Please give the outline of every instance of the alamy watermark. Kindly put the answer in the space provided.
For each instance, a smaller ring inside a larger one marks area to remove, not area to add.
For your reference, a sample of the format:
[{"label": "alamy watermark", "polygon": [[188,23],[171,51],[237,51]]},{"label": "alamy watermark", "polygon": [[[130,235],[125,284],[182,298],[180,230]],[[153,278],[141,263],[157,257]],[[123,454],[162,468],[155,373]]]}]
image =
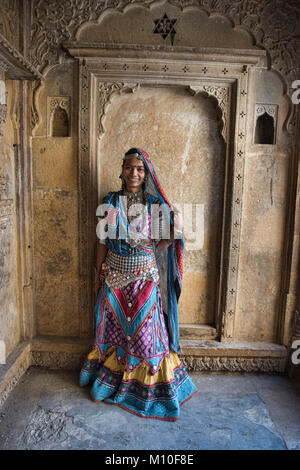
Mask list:
[{"label": "alamy watermark", "polygon": [[199,250],[203,248],[204,242],[204,204],[175,204],[171,210],[167,204],[152,204],[149,213],[147,205],[139,203],[133,204],[128,208],[127,196],[120,196],[119,201],[119,207],[117,210],[112,204],[100,204],[97,208],[96,215],[101,218],[98,223],[96,229],[97,236],[100,240],[104,240],[108,237],[112,239],[134,240],[136,241],[150,238],[155,240],[166,239],[180,239],[184,234],[186,250]]},{"label": "alamy watermark", "polygon": [[4,341],[2,340],[0,340],[0,365],[6,364],[6,346]]},{"label": "alamy watermark", "polygon": [[294,340],[291,346],[291,349],[295,349],[291,356],[291,361],[293,365],[299,365],[300,363],[300,339],[296,340]]},{"label": "alamy watermark", "polygon": [[292,103],[297,105],[298,104],[300,103],[300,80],[294,80],[292,83],[292,88],[296,90],[292,93]]}]

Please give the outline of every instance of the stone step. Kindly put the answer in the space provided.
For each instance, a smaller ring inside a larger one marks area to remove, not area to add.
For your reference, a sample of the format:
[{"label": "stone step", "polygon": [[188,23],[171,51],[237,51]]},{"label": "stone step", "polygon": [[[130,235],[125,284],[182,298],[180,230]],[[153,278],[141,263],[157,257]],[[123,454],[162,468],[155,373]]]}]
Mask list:
[{"label": "stone step", "polygon": [[285,346],[271,343],[255,342],[221,342],[213,340],[193,339],[181,339],[180,343],[182,350],[180,354],[180,358],[189,371],[231,372],[262,373],[285,373],[287,362],[287,350]]},{"label": "stone step", "polygon": [[204,324],[200,325],[196,324],[187,323],[183,324],[180,324],[179,327],[180,334],[180,338],[185,339],[216,339],[217,337],[217,333],[216,328],[210,325]]},{"label": "stone step", "polygon": [[214,340],[196,339],[187,339],[183,338],[179,341],[184,354],[199,356],[215,356],[248,357],[270,357],[285,358],[287,354],[287,349],[285,346],[273,343],[259,342],[240,342],[236,341],[230,342],[222,342]]}]

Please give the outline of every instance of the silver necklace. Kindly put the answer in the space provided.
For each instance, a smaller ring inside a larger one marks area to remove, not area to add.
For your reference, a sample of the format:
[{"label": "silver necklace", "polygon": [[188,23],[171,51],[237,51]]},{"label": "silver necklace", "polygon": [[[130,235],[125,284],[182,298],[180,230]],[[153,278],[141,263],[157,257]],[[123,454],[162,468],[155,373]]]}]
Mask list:
[{"label": "silver necklace", "polygon": [[[128,213],[131,206],[137,204],[141,204],[145,203],[144,193],[143,190],[138,191],[140,192],[134,193],[129,191],[125,189],[123,189],[123,196],[127,196],[127,216],[129,223],[135,218],[142,214],[136,214],[132,216],[128,216]],[[139,245],[140,241],[139,239],[136,240],[131,238],[127,238],[126,241],[130,246],[135,247]]]}]

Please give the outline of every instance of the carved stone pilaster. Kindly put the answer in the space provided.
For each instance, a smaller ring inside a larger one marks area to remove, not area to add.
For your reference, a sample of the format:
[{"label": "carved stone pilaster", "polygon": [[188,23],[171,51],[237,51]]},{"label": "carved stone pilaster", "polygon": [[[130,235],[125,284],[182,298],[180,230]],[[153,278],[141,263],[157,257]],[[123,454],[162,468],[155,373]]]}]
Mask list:
[{"label": "carved stone pilaster", "polygon": [[232,341],[233,340],[234,322],[234,311],[230,310],[226,312],[223,312],[221,322],[221,338],[222,338],[228,341]]},{"label": "carved stone pilaster", "polygon": [[89,157],[90,153],[90,142],[89,138],[90,122],[90,75],[85,60],[81,60],[79,64],[79,162],[79,189],[80,193],[79,220],[80,227],[79,234],[79,267],[80,289],[80,300],[79,304],[80,322],[80,335],[84,336],[89,334],[91,329],[90,317],[86,317],[86,311],[91,311],[91,304],[90,291],[91,281],[90,277],[91,255],[89,224],[90,216],[90,202],[86,188],[90,185]]},{"label": "carved stone pilaster", "polygon": [[[222,341],[233,341],[234,337],[234,321],[236,306],[239,257],[240,245],[240,235],[242,215],[243,185],[245,153],[245,146],[247,103],[248,79],[247,66],[245,65],[240,73],[237,90],[235,100],[236,98],[237,107],[235,136],[234,140],[235,144],[233,163],[233,176],[231,184],[231,195],[230,214],[224,214],[223,225],[222,258],[221,264],[224,276],[227,280],[220,292],[217,323],[217,328]],[[212,85],[206,82],[195,85],[188,86],[194,94],[202,94],[217,101],[220,114],[223,124],[222,135],[226,144],[226,159],[232,158],[228,151],[228,144],[233,131],[229,129],[231,106],[231,87]],[[231,221],[231,227],[225,228],[227,219]],[[208,67],[202,69],[206,75],[208,72]],[[232,72],[226,69],[226,73],[229,77]]]}]

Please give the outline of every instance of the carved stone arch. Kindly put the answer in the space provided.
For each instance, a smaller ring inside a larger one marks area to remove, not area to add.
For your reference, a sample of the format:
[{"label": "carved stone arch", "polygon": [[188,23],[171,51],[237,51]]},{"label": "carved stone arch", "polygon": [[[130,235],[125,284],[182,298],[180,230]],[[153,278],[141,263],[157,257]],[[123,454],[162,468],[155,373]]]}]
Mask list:
[{"label": "carved stone arch", "polygon": [[[35,137],[38,126],[42,124],[43,118],[41,111],[40,100],[40,96],[41,92],[45,89],[47,76],[50,73],[57,67],[62,63],[58,62],[49,65],[43,72],[43,80],[37,80],[32,83],[31,96],[32,96],[31,101],[31,131],[33,136]],[[68,107],[68,116],[70,121],[71,114],[70,113],[71,111]],[[76,61],[69,57],[68,60],[74,62]],[[45,117],[45,122],[49,116]],[[49,130],[49,125],[47,129]],[[48,135],[50,135],[49,131]]]},{"label": "carved stone arch", "polygon": [[98,17],[84,21],[78,25],[75,31],[73,39],[80,41],[80,35],[83,29],[87,28],[90,25],[98,25],[110,15],[117,14],[127,14],[131,9],[140,8],[150,12],[162,5],[166,7],[169,5],[175,7],[183,14],[192,11],[197,11],[206,14],[207,18],[219,18],[228,22],[231,26],[233,30],[240,30],[247,33],[253,44],[263,49],[263,45],[258,44],[252,30],[246,26],[237,24],[231,16],[220,11],[212,11],[200,4],[203,2],[196,3],[192,1],[183,2],[179,0],[159,0],[142,2],[138,1],[130,0],[126,2],[121,1],[119,2],[116,1],[116,6],[103,9]]},{"label": "carved stone arch", "polygon": [[[190,7],[201,9],[209,15],[218,14],[230,20],[235,28],[240,28],[247,31],[255,41],[256,45],[268,51],[272,60],[273,68],[277,69],[284,76],[293,75],[295,80],[295,72],[293,65],[298,60],[300,45],[296,36],[285,37],[283,41],[278,38],[270,20],[270,14],[275,15],[278,24],[284,26],[287,16],[292,23],[290,31],[297,30],[297,11],[299,14],[299,3],[291,1],[287,6],[284,1],[282,7],[269,11],[271,5],[254,5],[250,2],[237,1],[233,2],[216,2],[200,0],[196,3],[192,0],[183,2],[179,0],[169,0],[169,4],[175,6],[181,11]],[[72,40],[76,37],[81,27],[91,21],[98,21],[102,14],[116,10],[123,11],[131,5],[140,5],[140,1],[127,1],[109,0],[105,2],[100,2],[95,6],[91,0],[77,5],[71,9],[64,5],[58,0],[51,1],[52,11],[48,12],[49,6],[47,0],[39,0],[33,12],[31,55],[32,62],[43,72],[51,63],[58,61],[58,55],[55,46],[59,49],[63,41]],[[144,7],[150,9],[158,3],[150,1],[142,3]],[[57,3],[56,11],[61,13],[60,18],[52,18],[56,1]],[[289,57],[289,63],[285,57]],[[292,82],[292,76],[288,81]],[[286,55],[287,46],[289,50]]]},{"label": "carved stone arch", "polygon": [[132,84],[128,83],[112,82],[100,82],[98,90],[98,130],[97,135],[99,140],[104,133],[105,130],[103,122],[106,114],[107,109],[112,100],[115,95],[120,95],[121,93],[128,92],[134,93],[138,89],[140,85],[138,83]]},{"label": "carved stone arch", "polygon": [[[196,86],[190,85],[187,88],[194,96],[199,95],[209,98],[216,107],[217,117],[220,119],[221,127],[220,131],[225,143],[228,143],[229,133],[229,88],[220,86],[213,86],[206,84]],[[107,82],[99,82],[99,92],[98,96],[99,100],[98,123],[98,138],[100,139],[105,131],[104,124],[103,122],[109,105],[114,96],[126,92],[135,92],[139,89],[140,85],[139,83],[132,84],[115,82],[111,83]]]},{"label": "carved stone arch", "polygon": [[[198,4],[186,2],[184,3],[178,0],[168,0],[168,2],[158,0],[153,2],[150,1],[142,4],[139,2],[133,2],[119,3],[113,8],[107,8],[103,10],[97,18],[91,21],[86,21],[79,25],[75,34],[75,38],[78,39],[83,28],[87,27],[88,23],[93,24],[100,24],[107,16],[117,12],[121,14],[127,13],[132,8],[139,7],[149,11],[152,10],[161,4],[169,4],[179,9],[182,13],[194,10],[200,11],[206,14],[208,18],[219,18],[226,19],[231,25],[233,30],[240,30],[246,32],[254,45],[258,48],[263,50],[267,50],[268,63],[268,67],[272,69],[272,58],[266,47],[264,46],[263,41],[266,35],[262,30],[258,30],[258,34],[255,35],[254,31],[256,31],[250,21],[243,24],[239,24],[238,6],[236,6],[236,12],[233,5],[232,10],[228,7],[226,11],[222,11],[221,3],[217,8],[219,7],[219,11],[213,11],[213,8],[209,9],[208,4],[200,2]],[[296,111],[292,103],[290,103],[290,110],[286,120],[286,130],[294,136],[294,123],[293,116]],[[284,87],[284,93],[290,96],[290,90],[288,78],[283,75],[281,71],[282,67],[277,68],[273,68],[274,72],[280,77]],[[225,134],[226,120],[222,117],[223,125],[222,135],[226,141]],[[243,9],[247,9],[246,5]]]},{"label": "carved stone arch", "polygon": [[198,86],[189,85],[188,89],[195,95],[201,95],[209,99],[216,105],[217,115],[221,122],[221,133],[225,143],[228,143],[229,135],[229,88],[225,87],[205,84],[201,85],[196,85]]},{"label": "carved stone arch", "polygon": [[[128,14],[132,10],[139,8],[145,11],[151,12],[157,8],[164,6],[166,10],[168,6],[175,8],[180,11],[183,15],[192,11],[195,11],[206,15],[206,20],[215,19],[225,20],[230,26],[233,33],[238,32],[246,33],[254,47],[256,44],[256,39],[251,29],[243,25],[237,25],[231,16],[222,12],[217,12],[211,11],[201,5],[201,2],[198,4],[194,2],[185,2],[185,4],[179,0],[170,0],[166,1],[159,0],[144,2],[131,0],[126,2],[119,1],[114,8],[107,7],[103,10],[98,17],[84,21],[80,24],[79,24],[74,33],[74,37],[71,39],[82,42],[82,38],[80,37],[83,31],[90,26],[100,25],[110,14],[112,17],[112,21],[114,15],[119,16]],[[200,44],[193,44],[193,47],[200,47]],[[264,48],[260,44],[258,48]],[[128,44],[125,40],[124,44]],[[215,46],[207,46],[211,48]]]},{"label": "carved stone arch", "polygon": [[[39,69],[45,73],[50,69],[53,64],[57,64],[62,58],[63,51],[61,47],[63,42],[77,38],[81,30],[89,23],[98,23],[108,15],[116,11],[123,13],[132,7],[140,6],[150,11],[158,5],[163,4],[169,4],[177,8],[182,12],[194,9],[204,12],[208,18],[218,16],[230,21],[233,29],[247,32],[253,43],[259,48],[267,51],[270,60],[269,67],[278,72],[285,84],[287,95],[293,93],[290,86],[294,76],[295,80],[296,64],[300,51],[300,45],[295,36],[286,37],[281,41],[276,37],[269,18],[270,14],[278,15],[278,24],[284,26],[286,16],[293,13],[294,23],[290,29],[295,30],[299,5],[292,1],[281,11],[268,11],[269,5],[255,5],[251,3],[239,1],[231,2],[216,2],[200,0],[196,3],[192,0],[183,2],[181,0],[153,1],[140,2],[131,0],[127,1],[109,0],[105,2],[97,2],[96,7],[91,0],[78,5],[71,9],[64,5],[58,0],[53,0],[51,4],[52,8],[48,12],[49,7],[47,0],[39,0],[33,12],[31,55],[31,60]],[[39,120],[35,96],[38,91],[34,90],[32,117],[33,129]],[[287,120],[287,129],[293,129],[293,116],[296,111],[291,105],[290,116]],[[60,11],[62,17],[53,19],[54,3],[58,2],[56,11]]]}]

